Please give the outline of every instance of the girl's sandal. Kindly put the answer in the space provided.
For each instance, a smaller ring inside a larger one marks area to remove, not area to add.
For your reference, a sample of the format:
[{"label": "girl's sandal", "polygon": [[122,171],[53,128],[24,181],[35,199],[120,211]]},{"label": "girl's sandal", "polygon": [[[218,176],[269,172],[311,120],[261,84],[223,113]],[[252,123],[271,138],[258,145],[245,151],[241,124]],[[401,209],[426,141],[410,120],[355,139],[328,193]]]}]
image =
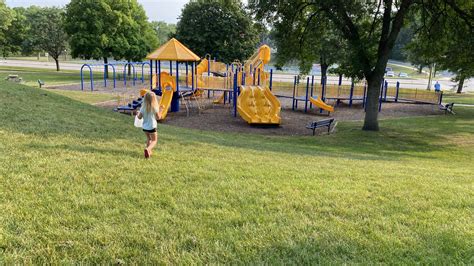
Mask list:
[{"label": "girl's sandal", "polygon": [[144,151],[144,155],[147,160],[150,156],[150,154],[148,150],[146,148]]}]

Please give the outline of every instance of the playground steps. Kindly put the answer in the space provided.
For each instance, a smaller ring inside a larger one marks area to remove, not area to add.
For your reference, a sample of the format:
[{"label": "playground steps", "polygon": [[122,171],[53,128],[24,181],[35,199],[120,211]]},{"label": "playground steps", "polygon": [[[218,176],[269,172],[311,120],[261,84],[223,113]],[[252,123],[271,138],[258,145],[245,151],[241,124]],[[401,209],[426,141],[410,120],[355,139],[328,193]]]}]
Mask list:
[{"label": "playground steps", "polygon": [[131,112],[136,110],[141,107],[141,106],[143,102],[143,97],[140,97],[135,100],[134,100],[130,103],[124,106],[119,106],[114,109],[115,112]]}]

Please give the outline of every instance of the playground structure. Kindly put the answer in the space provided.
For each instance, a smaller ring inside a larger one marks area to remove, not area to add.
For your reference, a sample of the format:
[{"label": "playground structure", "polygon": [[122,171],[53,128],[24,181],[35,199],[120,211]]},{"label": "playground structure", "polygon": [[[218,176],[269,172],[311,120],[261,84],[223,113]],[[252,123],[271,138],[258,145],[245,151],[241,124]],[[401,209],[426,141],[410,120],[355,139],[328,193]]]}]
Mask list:
[{"label": "playground structure", "polygon": [[[263,45],[243,64],[237,61],[231,64],[225,64],[208,55],[201,59],[176,39],[172,39],[146,57],[151,61],[137,64],[142,66],[142,82],[144,76],[143,67],[150,66],[149,87],[142,89],[154,91],[160,97],[160,106],[165,110],[163,120],[167,117],[168,112],[178,112],[182,103],[185,107],[188,115],[190,106],[195,105],[200,111],[202,107],[201,101],[207,97],[215,103],[225,104],[230,103],[233,117],[238,115],[249,124],[272,125],[279,125],[281,121],[281,104],[279,98],[291,100],[291,109],[297,111],[299,103],[303,102],[305,113],[312,109],[329,114],[335,111],[335,107],[344,102],[351,106],[357,102],[365,108],[367,100],[367,86],[363,83],[352,82],[351,86],[341,84],[341,78],[338,84],[327,84],[326,80],[316,81],[314,76],[302,77],[284,75],[274,76],[273,70],[266,72],[265,67],[270,60],[270,47]],[[379,99],[381,111],[383,102],[395,102],[439,104],[442,98],[442,93],[409,89],[401,89],[399,81],[395,86],[390,86],[386,80],[383,85]],[[141,97],[126,106],[117,106],[116,111],[134,112],[141,104]],[[162,61],[169,61],[168,72],[162,71]],[[184,63],[185,73],[179,69]],[[221,93],[216,99],[214,93]]]}]

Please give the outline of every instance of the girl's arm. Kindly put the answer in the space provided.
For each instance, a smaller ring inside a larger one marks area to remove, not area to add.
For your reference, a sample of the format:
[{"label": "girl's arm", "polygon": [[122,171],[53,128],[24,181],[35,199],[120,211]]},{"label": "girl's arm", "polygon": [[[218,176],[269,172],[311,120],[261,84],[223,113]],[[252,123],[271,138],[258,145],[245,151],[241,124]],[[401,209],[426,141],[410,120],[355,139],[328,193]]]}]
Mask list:
[{"label": "girl's arm", "polygon": [[162,118],[162,110],[165,109],[161,106],[159,106],[158,111],[155,115],[155,117],[157,120],[161,120]]}]

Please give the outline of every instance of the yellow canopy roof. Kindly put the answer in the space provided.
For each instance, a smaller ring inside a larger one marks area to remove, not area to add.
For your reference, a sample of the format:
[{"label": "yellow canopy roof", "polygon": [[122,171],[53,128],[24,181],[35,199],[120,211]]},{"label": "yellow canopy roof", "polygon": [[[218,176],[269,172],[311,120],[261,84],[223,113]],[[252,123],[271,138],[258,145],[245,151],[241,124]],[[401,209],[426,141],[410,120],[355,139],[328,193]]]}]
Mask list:
[{"label": "yellow canopy roof", "polygon": [[180,42],[174,38],[173,38],[164,44],[153,52],[149,54],[146,58],[150,60],[154,60],[185,61],[199,61],[200,57],[198,56]]}]

